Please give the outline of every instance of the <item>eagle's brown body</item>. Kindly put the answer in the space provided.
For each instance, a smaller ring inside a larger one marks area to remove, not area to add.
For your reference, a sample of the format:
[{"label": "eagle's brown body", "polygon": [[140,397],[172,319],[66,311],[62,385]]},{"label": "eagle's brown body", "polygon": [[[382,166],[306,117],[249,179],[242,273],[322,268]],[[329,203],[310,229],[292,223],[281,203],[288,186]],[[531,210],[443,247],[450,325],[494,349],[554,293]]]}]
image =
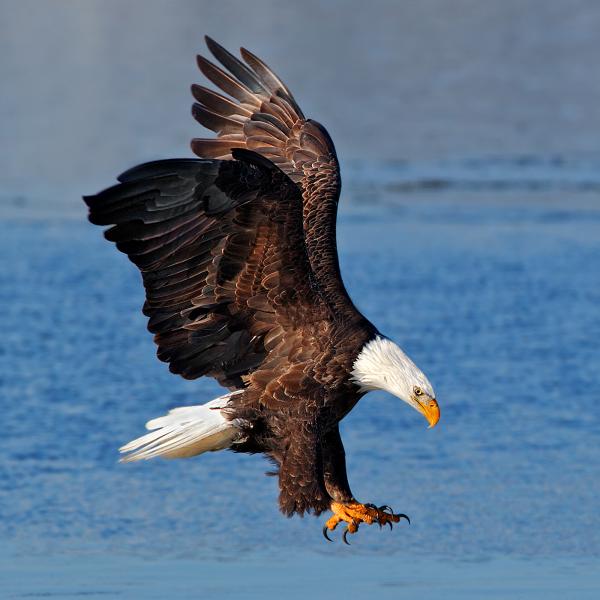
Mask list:
[{"label": "eagle's brown body", "polygon": [[360,351],[378,332],[354,307],[344,287],[339,270],[334,226],[340,190],[339,168],[333,144],[322,126],[305,118],[285,84],[255,56],[242,49],[245,65],[209,39],[208,47],[229,73],[199,56],[199,67],[228,97],[197,85],[191,89],[198,102],[192,109],[196,120],[219,134],[216,139],[193,139],[192,150],[202,158],[161,161],[136,167],[119,177],[120,184],[87,199],[92,223],[115,226],[105,233],[141,270],[147,295],[144,312],[149,318],[149,330],[154,333],[160,359],[169,363],[171,371],[190,379],[208,374],[230,389],[244,390],[229,403],[228,418],[244,420],[245,441],[235,445],[235,451],[264,453],[278,464],[281,510],[287,514],[324,511],[335,502],[353,501],[346,475],[344,452],[337,424],[354,406],[363,393],[351,379],[352,368]]}]

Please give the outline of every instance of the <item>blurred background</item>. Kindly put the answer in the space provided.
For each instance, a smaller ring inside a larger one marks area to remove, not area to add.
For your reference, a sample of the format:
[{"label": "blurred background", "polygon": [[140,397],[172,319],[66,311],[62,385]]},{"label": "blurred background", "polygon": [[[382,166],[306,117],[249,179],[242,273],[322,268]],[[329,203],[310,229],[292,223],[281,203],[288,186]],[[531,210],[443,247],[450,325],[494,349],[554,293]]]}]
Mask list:
[{"label": "blurred background", "polygon": [[[600,582],[598,351],[600,287],[600,4],[591,0],[465,0],[284,2],[115,0],[0,0],[0,329],[0,392],[4,430],[0,461],[0,572],[9,597],[110,595],[117,597],[299,597],[344,593],[346,597],[495,598],[597,598]],[[362,528],[351,548],[322,541],[322,519],[283,519],[277,512],[277,487],[263,458],[220,453],[188,461],[117,465],[116,448],[140,433],[144,422],[174,406],[204,402],[219,393],[213,381],[180,381],[158,362],[141,311],[143,292],[138,271],[88,224],[81,196],[111,185],[117,174],[142,161],[190,155],[189,139],[208,134],[190,117],[190,83],[204,81],[194,62],[207,33],[232,51],[243,45],[265,60],[288,85],[306,114],[324,124],[335,142],[345,179],[338,228],[343,276],[357,304],[379,328],[400,343],[433,380],[443,414],[438,428],[428,432],[412,411],[385,394],[369,394],[343,423],[350,481],[359,500],[390,504],[413,519],[390,532]]]}]

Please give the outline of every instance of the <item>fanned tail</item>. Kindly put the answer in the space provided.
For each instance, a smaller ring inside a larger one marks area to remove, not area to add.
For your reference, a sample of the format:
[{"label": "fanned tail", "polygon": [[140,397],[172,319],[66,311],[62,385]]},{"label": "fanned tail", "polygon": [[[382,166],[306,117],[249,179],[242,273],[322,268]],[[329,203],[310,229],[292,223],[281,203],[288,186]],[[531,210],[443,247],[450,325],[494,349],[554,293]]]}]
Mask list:
[{"label": "fanned tail", "polygon": [[243,391],[239,390],[222,396],[202,405],[175,408],[166,415],[149,421],[145,426],[151,432],[132,441],[120,448],[120,452],[126,454],[119,462],[131,462],[139,460],[146,460],[159,456],[166,458],[184,458],[198,455],[207,451],[223,450],[242,438],[239,419],[229,420],[226,415],[227,404],[232,396]]}]

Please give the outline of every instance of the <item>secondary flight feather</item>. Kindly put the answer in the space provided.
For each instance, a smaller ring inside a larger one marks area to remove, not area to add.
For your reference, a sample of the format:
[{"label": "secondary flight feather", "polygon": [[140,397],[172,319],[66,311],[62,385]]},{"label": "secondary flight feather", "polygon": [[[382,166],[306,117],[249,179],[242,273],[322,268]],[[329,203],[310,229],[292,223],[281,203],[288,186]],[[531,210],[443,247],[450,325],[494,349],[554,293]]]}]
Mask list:
[{"label": "secondary flight feather", "polygon": [[123,462],[162,457],[185,457],[227,448],[237,452],[262,452],[278,465],[280,511],[287,515],[333,511],[323,528],[324,535],[344,523],[344,540],[363,523],[393,524],[405,515],[393,513],[388,507],[358,502],[351,492],[346,475],[345,456],[338,425],[364,394],[377,388],[392,393],[423,414],[433,427],[441,415],[431,383],[400,348],[377,330],[354,306],[341,279],[336,246],[336,216],[340,190],[340,171],[334,146],[323,125],[305,117],[287,86],[262,60],[243,48],[240,60],[208,37],[206,45],[220,66],[198,56],[199,69],[219,91],[193,84],[193,116],[218,137],[192,139],[191,146],[198,159],[170,159],[143,164],[118,176],[119,184],[86,198],[91,223],[110,227],[104,234],[140,268],[147,296],[143,310],[158,347],[158,358],[168,363],[171,371],[188,379],[211,375],[230,392],[204,405],[178,408],[146,425],[152,431],[122,447]]}]

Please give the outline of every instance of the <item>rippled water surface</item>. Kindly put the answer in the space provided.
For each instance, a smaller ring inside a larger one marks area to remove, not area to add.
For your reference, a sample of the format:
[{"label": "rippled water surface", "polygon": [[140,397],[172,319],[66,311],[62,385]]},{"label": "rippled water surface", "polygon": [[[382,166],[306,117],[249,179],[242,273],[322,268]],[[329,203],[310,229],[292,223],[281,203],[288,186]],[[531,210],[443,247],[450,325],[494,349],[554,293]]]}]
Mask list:
[{"label": "rippled water surface", "polygon": [[[146,0],[0,0],[0,496],[0,598],[271,598],[580,599],[600,598],[599,434],[600,298],[600,79],[598,75],[600,4],[587,0],[365,2]],[[340,207],[339,244],[343,275],[357,304],[381,330],[400,343],[433,380],[442,411],[439,427],[428,431],[421,416],[387,394],[368,394],[342,424],[352,491],[363,501],[389,504],[412,518],[392,531],[363,527],[348,547],[321,538],[322,518],[286,519],[277,512],[277,485],[264,459],[221,452],[183,461],[118,465],[117,447],[143,432],[143,423],[175,406],[203,402],[220,393],[213,381],[183,382],[160,364],[140,310],[144,298],[138,272],[86,222],[81,195],[110,184],[116,173],[144,160],[189,155],[189,137],[207,135],[189,116],[189,83],[202,81],[194,60],[206,32],[233,49],[243,44],[262,56],[287,82],[307,115],[327,125],[343,164],[344,190]]]},{"label": "rippled water surface", "polygon": [[[0,570],[37,574],[9,579],[15,595],[59,590],[55,593],[148,593],[177,580],[180,589],[222,589],[234,594],[243,583],[228,568],[259,588],[265,577],[277,594],[303,567],[315,575],[312,584],[331,588],[330,574],[339,569],[341,589],[354,589],[347,580],[363,559],[370,567],[357,585],[394,597],[416,586],[430,597],[458,590],[459,596],[507,584],[551,594],[577,574],[581,595],[596,579],[600,549],[597,482],[599,418],[596,410],[600,287],[600,209],[582,193],[571,198],[495,196],[484,202],[464,195],[417,193],[409,197],[387,192],[367,204],[346,203],[340,220],[340,248],[343,273],[356,303],[386,333],[400,342],[433,379],[442,409],[440,426],[429,432],[418,415],[389,395],[369,394],[342,424],[351,483],[357,498],[388,504],[411,515],[412,525],[401,524],[392,532],[363,528],[350,547],[324,543],[319,519],[285,519],[277,513],[275,480],[264,476],[265,460],[223,452],[183,461],[117,465],[116,447],[141,432],[143,422],[173,406],[204,401],[216,395],[219,388],[210,381],[187,382],[173,376],[158,362],[140,310],[142,293],[138,272],[83,219],[58,219],[52,222],[9,218],[0,227],[5,266],[1,271],[3,439],[0,478]],[[425,585],[438,571],[442,579],[432,589]]]}]

